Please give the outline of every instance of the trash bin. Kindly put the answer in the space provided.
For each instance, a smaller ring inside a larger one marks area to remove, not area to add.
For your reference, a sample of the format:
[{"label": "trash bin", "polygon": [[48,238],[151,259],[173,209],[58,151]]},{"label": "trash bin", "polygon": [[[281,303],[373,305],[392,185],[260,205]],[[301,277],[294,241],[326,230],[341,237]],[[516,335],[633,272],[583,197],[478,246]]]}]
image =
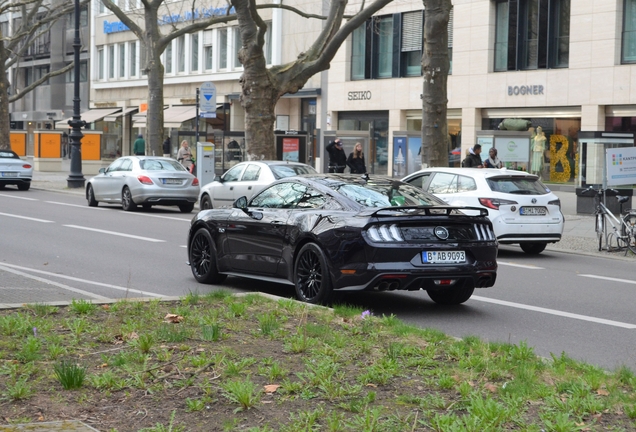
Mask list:
[{"label": "trash bin", "polygon": [[[624,210],[632,208],[633,189],[623,189],[613,188],[617,192],[607,189],[606,194],[605,206],[614,214],[620,214],[621,206],[619,202],[614,198],[618,195],[623,196],[629,196],[629,200],[622,204],[622,209]],[[583,193],[583,192],[588,191],[588,188],[576,188],[575,192],[577,197],[577,204],[576,208],[577,214],[595,214],[595,200],[596,190]]]}]

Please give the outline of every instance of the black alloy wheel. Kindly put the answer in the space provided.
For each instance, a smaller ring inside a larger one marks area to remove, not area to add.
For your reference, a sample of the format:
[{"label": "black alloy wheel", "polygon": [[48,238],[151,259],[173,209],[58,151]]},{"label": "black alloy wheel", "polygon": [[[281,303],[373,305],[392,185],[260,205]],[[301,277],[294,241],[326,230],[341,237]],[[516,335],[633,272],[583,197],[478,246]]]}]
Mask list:
[{"label": "black alloy wheel", "polygon": [[206,193],[201,199],[201,210],[203,210],[212,209],[213,207],[212,202],[210,197]]},{"label": "black alloy wheel", "polygon": [[458,305],[467,301],[472,295],[474,291],[474,287],[467,283],[463,285],[465,286],[451,287],[439,290],[427,290],[427,293],[432,300],[436,303],[444,305]]},{"label": "black alloy wheel", "polygon": [[520,243],[520,246],[522,250],[526,253],[531,255],[535,255],[539,254],[546,248],[547,244],[548,243]]},{"label": "black alloy wheel", "polygon": [[134,201],[131,194],[130,190],[127,186],[123,188],[122,195],[122,209],[125,211],[132,211],[136,209],[137,205]]},{"label": "black alloy wheel", "polygon": [[88,206],[93,207],[97,207],[99,202],[95,199],[93,187],[90,183],[87,187],[86,193],[87,203],[88,201]]},{"label": "black alloy wheel", "polygon": [[216,250],[211,236],[207,229],[201,228],[196,231],[191,240],[189,251],[189,259],[192,272],[196,280],[200,283],[209,284],[213,284],[222,282],[226,279],[227,275],[218,273],[216,257]]},{"label": "black alloy wheel", "polygon": [[308,243],[302,247],[296,260],[294,271],[295,288],[298,299],[305,302],[315,304],[324,304],[328,302],[331,297],[333,291],[326,259],[321,249],[315,243]]}]

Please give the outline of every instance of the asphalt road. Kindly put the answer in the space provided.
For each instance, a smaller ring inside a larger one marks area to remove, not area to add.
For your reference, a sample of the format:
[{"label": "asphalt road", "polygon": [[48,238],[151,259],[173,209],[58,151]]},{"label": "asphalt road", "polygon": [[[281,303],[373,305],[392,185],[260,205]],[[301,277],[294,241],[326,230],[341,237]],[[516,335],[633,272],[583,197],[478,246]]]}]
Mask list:
[{"label": "asphalt road", "polygon": [[[88,208],[82,196],[35,190],[26,194],[5,188],[0,194],[0,303],[50,301],[49,297],[59,299],[83,298],[87,299],[180,296],[192,292],[205,293],[220,287],[200,285],[194,281],[186,262],[186,234],[192,215],[180,214],[176,208],[154,208],[149,212],[124,212],[116,207],[103,206]],[[458,307],[442,307],[432,302],[425,293],[354,293],[339,295],[337,300],[371,310],[375,315],[394,314],[405,321],[424,327],[434,327],[454,336],[476,335],[485,340],[518,343],[524,341],[534,348],[536,353],[547,357],[564,352],[571,357],[610,369],[624,364],[636,371],[636,320],[634,316],[632,294],[635,290],[634,261],[585,255],[549,250],[535,257],[523,254],[517,246],[502,246],[500,250],[498,280],[494,287],[477,291],[471,300]],[[230,277],[223,287],[235,291],[258,290],[281,296],[292,297],[290,287]]]}]

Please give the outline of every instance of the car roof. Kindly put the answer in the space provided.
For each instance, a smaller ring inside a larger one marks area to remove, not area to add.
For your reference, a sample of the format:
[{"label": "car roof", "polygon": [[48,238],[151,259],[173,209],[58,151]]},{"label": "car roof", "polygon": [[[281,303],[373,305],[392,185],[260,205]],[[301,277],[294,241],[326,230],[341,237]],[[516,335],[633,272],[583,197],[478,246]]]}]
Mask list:
[{"label": "car roof", "polygon": [[250,161],[243,161],[235,165],[253,163],[261,163],[269,166],[270,165],[290,165],[307,166],[311,166],[304,163],[292,161],[269,160],[268,160],[254,160]]},{"label": "car roof", "polygon": [[505,168],[498,169],[486,168],[474,168],[452,167],[439,167],[435,168],[426,168],[411,174],[406,177],[410,177],[416,174],[428,172],[441,172],[457,174],[462,174],[485,178],[507,176],[513,176],[537,178],[539,176],[523,171],[513,170]]}]

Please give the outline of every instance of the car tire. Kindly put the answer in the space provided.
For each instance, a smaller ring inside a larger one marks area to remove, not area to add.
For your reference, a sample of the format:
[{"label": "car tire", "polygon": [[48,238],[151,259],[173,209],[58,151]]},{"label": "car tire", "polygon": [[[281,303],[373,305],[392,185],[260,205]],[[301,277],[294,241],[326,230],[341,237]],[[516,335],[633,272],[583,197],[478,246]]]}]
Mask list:
[{"label": "car tire", "polygon": [[87,187],[86,193],[87,203],[88,201],[88,206],[93,207],[97,207],[99,202],[95,199],[93,187],[90,183]]},{"label": "car tire", "polygon": [[326,304],[332,296],[333,290],[326,258],[319,246],[314,243],[308,243],[302,247],[295,262],[294,273],[295,288],[297,297],[301,301],[313,304]]},{"label": "car tire", "polygon": [[152,207],[152,205],[148,203],[144,203],[143,205],[142,203],[142,207],[144,211],[149,211]]},{"label": "car tire", "polygon": [[30,188],[30,182],[28,183],[21,183],[17,185],[18,190],[23,191],[28,191]]},{"label": "car tire", "polygon": [[472,295],[475,288],[469,284],[465,284],[464,286],[458,287],[447,288],[439,290],[427,290],[427,294],[435,303],[445,305],[458,305],[467,301]]},{"label": "car tire", "polygon": [[189,204],[185,204],[179,205],[180,212],[183,213],[191,213],[194,208],[194,203],[187,203]]},{"label": "car tire", "polygon": [[537,255],[541,253],[546,247],[548,243],[520,243],[520,246],[523,251],[527,254],[533,255]]},{"label": "car tire", "polygon": [[132,197],[132,195],[130,190],[127,186],[123,188],[122,195],[122,209],[125,211],[132,211],[136,209],[137,205],[134,201]]},{"label": "car tire", "polygon": [[216,253],[216,249],[212,237],[206,228],[199,228],[192,237],[189,247],[189,260],[192,272],[197,282],[207,284],[214,284],[223,282],[227,276],[218,272]]},{"label": "car tire", "polygon": [[201,210],[203,210],[212,209],[213,207],[212,202],[210,196],[206,194],[207,195],[203,195],[201,199]]},{"label": "car tire", "polygon": [[5,188],[5,184],[0,184],[0,190],[6,189]]}]

